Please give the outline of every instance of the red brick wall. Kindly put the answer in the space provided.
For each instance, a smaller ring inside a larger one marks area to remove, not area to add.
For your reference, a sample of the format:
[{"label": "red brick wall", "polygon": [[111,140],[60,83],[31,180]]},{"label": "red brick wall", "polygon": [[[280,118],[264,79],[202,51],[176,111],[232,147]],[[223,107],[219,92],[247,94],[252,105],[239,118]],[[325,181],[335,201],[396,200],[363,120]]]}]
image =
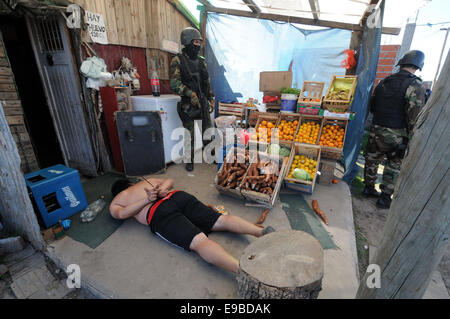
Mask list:
[{"label": "red brick wall", "polygon": [[393,69],[395,65],[397,53],[400,48],[400,45],[380,45],[380,51],[376,77],[374,87],[376,87],[381,80],[388,76],[392,74]]}]

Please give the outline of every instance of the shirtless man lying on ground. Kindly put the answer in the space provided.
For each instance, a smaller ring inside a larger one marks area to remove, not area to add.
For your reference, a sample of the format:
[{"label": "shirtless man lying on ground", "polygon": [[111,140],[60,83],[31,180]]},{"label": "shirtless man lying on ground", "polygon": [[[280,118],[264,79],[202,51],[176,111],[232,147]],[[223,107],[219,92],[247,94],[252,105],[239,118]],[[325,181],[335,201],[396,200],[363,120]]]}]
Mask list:
[{"label": "shirtless man lying on ground", "polygon": [[114,183],[111,191],[114,197],[110,206],[110,214],[117,219],[125,219],[133,217],[140,223],[149,227],[152,232],[173,244],[189,251],[195,251],[207,262],[237,274],[240,262],[232,256],[216,242],[208,238],[207,234],[214,231],[228,231],[240,234],[247,234],[258,237],[275,230],[271,227],[261,228],[239,217],[230,215],[222,215],[202,203],[193,196],[185,192],[172,190],[174,183],[172,179],[156,179],[152,178],[147,180],[155,187],[144,181],[134,184],[127,180],[120,180]]}]

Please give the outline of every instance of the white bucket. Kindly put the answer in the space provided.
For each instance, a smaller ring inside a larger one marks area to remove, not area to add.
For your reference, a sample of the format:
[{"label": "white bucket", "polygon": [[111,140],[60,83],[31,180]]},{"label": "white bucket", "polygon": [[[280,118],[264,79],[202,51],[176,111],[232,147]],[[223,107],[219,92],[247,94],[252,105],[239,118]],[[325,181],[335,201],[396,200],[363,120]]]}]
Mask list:
[{"label": "white bucket", "polygon": [[294,94],[282,94],[281,97],[281,105],[280,112],[288,113],[292,113],[296,112],[296,108],[297,104],[298,96]]}]

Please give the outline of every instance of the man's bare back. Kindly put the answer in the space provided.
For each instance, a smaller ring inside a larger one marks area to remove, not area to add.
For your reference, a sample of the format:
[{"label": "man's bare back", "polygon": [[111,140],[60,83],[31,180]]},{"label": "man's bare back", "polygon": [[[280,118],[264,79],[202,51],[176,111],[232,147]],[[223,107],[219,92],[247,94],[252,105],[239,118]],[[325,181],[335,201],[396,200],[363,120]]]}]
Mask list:
[{"label": "man's bare back", "polygon": [[[111,203],[110,208],[111,215],[115,218],[122,219],[133,217],[141,224],[148,225],[146,218],[148,210],[152,204],[156,201],[156,191],[159,198],[164,197],[169,192],[173,185],[173,181],[169,179],[159,179],[149,178],[148,181],[156,187],[155,196],[152,201],[149,199],[150,193],[154,192],[153,187],[145,180],[131,186],[117,195]],[[132,207],[130,210],[123,212],[128,207]]]}]

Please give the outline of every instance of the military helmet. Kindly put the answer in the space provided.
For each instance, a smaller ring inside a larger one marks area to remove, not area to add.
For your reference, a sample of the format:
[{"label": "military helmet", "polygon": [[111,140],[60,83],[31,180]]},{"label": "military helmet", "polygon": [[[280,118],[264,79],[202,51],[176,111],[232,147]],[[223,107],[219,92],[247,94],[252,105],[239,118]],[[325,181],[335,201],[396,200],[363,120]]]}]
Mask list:
[{"label": "military helmet", "polygon": [[423,69],[425,56],[423,52],[418,50],[413,50],[408,52],[398,61],[397,65],[411,65],[415,66],[421,70]]},{"label": "military helmet", "polygon": [[187,46],[188,45],[194,40],[198,39],[199,40],[203,40],[199,31],[196,29],[192,27],[188,27],[181,32],[181,43],[183,46]]}]

